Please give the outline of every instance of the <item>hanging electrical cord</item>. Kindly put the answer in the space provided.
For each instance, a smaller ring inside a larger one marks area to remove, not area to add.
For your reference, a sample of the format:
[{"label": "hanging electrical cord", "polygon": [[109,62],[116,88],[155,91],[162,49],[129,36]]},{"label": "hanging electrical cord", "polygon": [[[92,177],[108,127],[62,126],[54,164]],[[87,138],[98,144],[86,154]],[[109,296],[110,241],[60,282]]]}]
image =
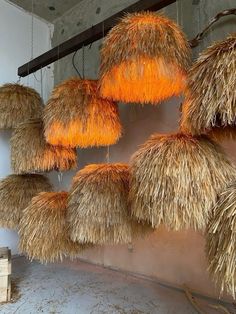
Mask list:
[{"label": "hanging electrical cord", "polygon": [[196,35],[196,37],[189,41],[191,49],[198,46],[200,42],[211,27],[214,24],[218,21],[223,17],[230,15],[236,15],[236,8],[232,8],[234,9],[228,9],[218,13],[214,18],[210,20],[209,24],[203,29],[203,31]]},{"label": "hanging electrical cord", "polygon": [[72,63],[73,67],[79,76],[80,79],[82,79],[82,76],[80,72],[76,66],[75,63],[75,58],[77,54],[79,49],[78,50],[77,49],[73,55],[72,59]]}]

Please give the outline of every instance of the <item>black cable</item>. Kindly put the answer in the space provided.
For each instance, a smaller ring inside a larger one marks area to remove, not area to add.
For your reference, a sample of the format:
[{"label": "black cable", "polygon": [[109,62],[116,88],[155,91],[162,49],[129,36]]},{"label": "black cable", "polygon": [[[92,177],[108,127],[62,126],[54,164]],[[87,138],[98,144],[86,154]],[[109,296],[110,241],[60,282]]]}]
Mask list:
[{"label": "black cable", "polygon": [[75,64],[75,58],[77,54],[78,50],[74,52],[76,53],[73,54],[72,60],[72,63],[73,67],[79,76],[80,79],[82,79],[82,76]]}]

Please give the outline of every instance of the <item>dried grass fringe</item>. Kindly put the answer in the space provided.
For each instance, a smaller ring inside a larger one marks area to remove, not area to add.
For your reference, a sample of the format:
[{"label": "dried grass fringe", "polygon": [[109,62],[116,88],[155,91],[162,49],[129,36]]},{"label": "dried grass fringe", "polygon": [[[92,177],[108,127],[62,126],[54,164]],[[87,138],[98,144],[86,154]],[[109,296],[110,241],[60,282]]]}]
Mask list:
[{"label": "dried grass fringe", "polygon": [[42,114],[43,102],[40,96],[37,91],[29,87],[24,86],[19,84],[6,84],[0,87],[0,129],[9,129],[17,127],[18,124],[26,121],[31,118],[40,118]]},{"label": "dried grass fringe", "polygon": [[22,212],[28,205],[33,197],[37,195],[38,193],[46,191],[48,192],[52,190],[52,187],[48,179],[44,176],[34,174],[36,175],[10,175],[4,179],[0,181],[0,227],[14,229],[18,230],[19,222],[22,216]]},{"label": "dried grass fringe", "polygon": [[76,168],[77,164],[77,157],[76,150],[59,146],[54,146],[46,143],[43,132],[43,124],[41,120],[35,119],[31,119],[26,122],[19,125],[14,131],[11,140],[11,164],[13,171],[17,174],[29,173],[36,172],[45,172],[53,170],[64,171],[71,169]]},{"label": "dried grass fringe", "polygon": [[155,134],[136,152],[131,161],[131,176],[130,193],[129,197],[131,202],[132,215],[137,219],[151,223],[153,227],[157,227],[162,224],[173,230],[177,230],[191,228],[198,230],[204,229],[208,221],[213,206],[217,198],[217,194],[230,182],[234,180],[236,173],[235,167],[227,158],[219,146],[205,137],[199,137],[195,138],[186,134],[175,134],[163,135]]},{"label": "dried grass fringe", "polygon": [[209,264],[209,271],[214,281],[220,288],[221,293],[226,292],[230,294],[235,300],[236,286],[236,269],[235,265],[236,257],[236,184],[235,182],[230,185],[221,193],[218,201],[213,211],[213,215],[210,220],[206,233],[206,252]]},{"label": "dried grass fringe", "polygon": [[74,241],[78,240],[85,243],[90,242],[97,244],[108,244],[127,243],[131,242],[133,238],[144,233],[148,233],[151,228],[145,225],[132,222],[128,202],[129,178],[129,169],[127,165],[123,164],[101,164],[97,165],[90,165],[78,172],[74,179],[69,198],[68,217],[71,239]]},{"label": "dried grass fringe", "polygon": [[79,254],[80,251],[90,246],[88,246],[79,244],[78,242],[73,242],[69,239],[68,228],[66,217],[68,197],[68,192],[53,192],[51,193],[41,193],[32,199],[32,201],[28,207],[23,211],[23,216],[20,222],[20,230],[19,228],[20,242],[19,247],[21,252],[25,252],[30,259],[37,259],[43,263],[62,261],[65,256],[68,256],[72,258]]}]

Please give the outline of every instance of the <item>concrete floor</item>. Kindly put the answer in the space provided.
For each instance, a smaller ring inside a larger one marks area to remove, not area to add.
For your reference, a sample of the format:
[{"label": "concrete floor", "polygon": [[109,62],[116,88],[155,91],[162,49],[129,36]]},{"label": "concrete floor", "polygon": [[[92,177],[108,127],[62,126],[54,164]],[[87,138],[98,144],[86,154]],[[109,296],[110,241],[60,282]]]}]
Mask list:
[{"label": "concrete floor", "polygon": [[[35,262],[30,263],[23,257],[18,257],[13,260],[13,281],[18,286],[14,293],[12,303],[0,305],[0,314],[12,314],[16,313],[29,314],[40,313],[57,314],[85,314],[89,313],[94,314],[146,314],[150,313],[171,314],[195,314],[197,313],[186,298],[183,292],[170,288],[165,287],[159,284],[122,273],[102,268],[78,261],[74,262],[68,262],[57,265],[49,265],[45,266]],[[211,310],[207,304],[215,302],[211,300],[200,299],[199,302],[206,314],[221,313],[216,311]]]}]

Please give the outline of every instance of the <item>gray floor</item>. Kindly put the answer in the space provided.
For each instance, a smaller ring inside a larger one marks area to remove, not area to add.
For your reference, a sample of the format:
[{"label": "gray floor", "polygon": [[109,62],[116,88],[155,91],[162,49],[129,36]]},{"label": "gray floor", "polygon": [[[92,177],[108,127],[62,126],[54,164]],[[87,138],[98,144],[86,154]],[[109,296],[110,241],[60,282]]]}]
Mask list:
[{"label": "gray floor", "polygon": [[[95,266],[81,262],[69,262],[58,265],[49,265],[45,266],[35,262],[31,263],[21,256],[13,260],[13,281],[16,286],[13,296],[14,299],[12,303],[0,305],[0,314],[9,314],[20,313],[25,314],[44,313],[55,314],[59,313],[72,314],[78,313],[85,314],[89,313],[94,314],[106,313],[113,314],[146,314],[150,313],[171,314],[197,314],[183,293],[179,291],[165,287],[156,283],[137,278],[129,275]],[[219,312],[210,310],[208,306],[209,300],[199,300],[199,301],[206,314],[211,313],[221,313]]]}]

